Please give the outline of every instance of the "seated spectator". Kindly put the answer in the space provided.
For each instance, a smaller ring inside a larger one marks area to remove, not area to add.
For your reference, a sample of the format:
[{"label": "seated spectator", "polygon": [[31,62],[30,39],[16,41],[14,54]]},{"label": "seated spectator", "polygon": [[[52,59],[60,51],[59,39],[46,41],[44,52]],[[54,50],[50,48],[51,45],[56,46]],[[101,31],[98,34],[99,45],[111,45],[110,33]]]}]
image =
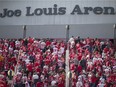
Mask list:
[{"label": "seated spectator", "polygon": [[39,77],[35,71],[32,77],[32,81],[33,83],[32,87],[36,87],[36,83],[39,81]]},{"label": "seated spectator", "polygon": [[83,87],[83,84],[79,78],[76,84],[76,87]]}]

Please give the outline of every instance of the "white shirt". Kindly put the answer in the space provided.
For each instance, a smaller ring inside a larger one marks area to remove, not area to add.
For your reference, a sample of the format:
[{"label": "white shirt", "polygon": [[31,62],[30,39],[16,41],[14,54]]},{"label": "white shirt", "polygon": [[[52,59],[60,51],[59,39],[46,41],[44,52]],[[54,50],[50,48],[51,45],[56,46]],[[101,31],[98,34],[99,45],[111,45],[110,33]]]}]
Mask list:
[{"label": "white shirt", "polygon": [[51,83],[51,86],[56,86],[56,81],[54,79]]},{"label": "white shirt", "polygon": [[55,47],[53,49],[53,54],[57,54],[58,53],[58,49],[59,48]]},{"label": "white shirt", "polygon": [[25,83],[25,87],[30,87],[29,83],[26,81]]},{"label": "white shirt", "polygon": [[9,50],[10,52],[14,50],[13,49],[10,45]]},{"label": "white shirt", "polygon": [[99,61],[102,62],[103,62],[102,58],[98,58]]},{"label": "white shirt", "polygon": [[105,58],[106,57],[106,53],[103,52],[102,54],[102,58]]},{"label": "white shirt", "polygon": [[101,76],[100,81],[103,83],[105,83],[105,79],[102,77]]},{"label": "white shirt", "polygon": [[60,51],[58,51],[58,57],[61,57],[62,56],[62,52]]},{"label": "white shirt", "polygon": [[39,79],[39,76],[36,74],[35,74],[31,77],[34,79]]},{"label": "white shirt", "polygon": [[44,75],[41,75],[40,77],[42,82],[44,79]]},{"label": "white shirt", "polygon": [[28,64],[30,60],[28,58],[27,60],[26,58],[25,63]]},{"label": "white shirt", "polygon": [[43,48],[47,45],[46,44],[45,42],[41,42],[41,49],[45,49]]},{"label": "white shirt", "polygon": [[64,53],[64,47],[60,47],[61,54],[62,53]]},{"label": "white shirt", "polygon": [[79,81],[76,83],[76,87],[83,87],[83,85],[81,81]]},{"label": "white shirt", "polygon": [[89,67],[90,67],[94,64],[93,63],[89,61],[87,62],[88,66]]},{"label": "white shirt", "polygon": [[98,58],[94,57],[92,62],[93,62],[94,65],[95,63],[97,60],[97,59]]},{"label": "white shirt", "polygon": [[74,42],[74,38],[71,37],[69,40],[70,44],[73,40]]},{"label": "white shirt", "polygon": [[79,75],[78,78],[80,82],[81,80],[81,83],[83,79],[82,75]]},{"label": "white shirt", "polygon": [[102,83],[100,83],[99,82],[98,87],[104,87],[106,85]]},{"label": "white shirt", "polygon": [[49,67],[46,65],[45,64],[43,68],[47,70],[48,70]]}]

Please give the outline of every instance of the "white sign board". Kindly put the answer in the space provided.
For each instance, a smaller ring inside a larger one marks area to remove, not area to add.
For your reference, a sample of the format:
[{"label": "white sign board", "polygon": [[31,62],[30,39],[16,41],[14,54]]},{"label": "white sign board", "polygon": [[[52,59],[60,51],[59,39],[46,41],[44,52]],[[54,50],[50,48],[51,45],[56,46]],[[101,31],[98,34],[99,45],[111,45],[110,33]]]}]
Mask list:
[{"label": "white sign board", "polygon": [[0,0],[0,25],[51,25],[68,24],[109,24],[116,23],[116,0]]}]

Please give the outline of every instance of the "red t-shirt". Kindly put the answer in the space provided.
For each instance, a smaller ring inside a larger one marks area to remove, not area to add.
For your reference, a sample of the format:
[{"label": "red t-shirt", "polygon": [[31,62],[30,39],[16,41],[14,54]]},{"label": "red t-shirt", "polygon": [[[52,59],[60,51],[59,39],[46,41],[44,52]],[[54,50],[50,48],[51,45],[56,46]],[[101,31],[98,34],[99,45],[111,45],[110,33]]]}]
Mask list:
[{"label": "red t-shirt", "polygon": [[43,83],[41,82],[37,82],[36,85],[36,87],[43,87]]},{"label": "red t-shirt", "polygon": [[46,59],[45,62],[46,65],[49,65],[50,64],[50,60],[48,59]]},{"label": "red t-shirt", "polygon": [[40,65],[38,64],[40,63],[36,62],[34,63],[34,67],[36,67]]},{"label": "red t-shirt", "polygon": [[27,68],[29,72],[32,72],[33,70],[32,64],[31,63],[27,65]]},{"label": "red t-shirt", "polygon": [[92,79],[92,83],[95,83],[97,79],[95,76],[91,76],[93,77],[90,79]]},{"label": "red t-shirt", "polygon": [[13,67],[11,64],[10,69],[14,71],[14,65]]},{"label": "red t-shirt", "polygon": [[33,38],[29,38],[28,41],[29,43],[33,43],[34,41],[34,39]]},{"label": "red t-shirt", "polygon": [[58,82],[58,87],[65,87],[64,83],[60,82],[59,84]]},{"label": "red t-shirt", "polygon": [[75,69],[75,65],[73,64],[71,64],[70,69],[73,70]]},{"label": "red t-shirt", "polygon": [[50,46],[51,42],[50,41],[46,41],[46,46]]},{"label": "red t-shirt", "polygon": [[40,73],[41,71],[40,67],[39,69],[38,67],[36,70],[37,73]]},{"label": "red t-shirt", "polygon": [[78,72],[81,72],[82,70],[82,66],[80,64],[77,68]]},{"label": "red t-shirt", "polygon": [[110,50],[108,48],[104,48],[104,53],[106,53]]},{"label": "red t-shirt", "polygon": [[78,56],[78,57],[79,62],[82,58],[82,53],[79,53]]}]

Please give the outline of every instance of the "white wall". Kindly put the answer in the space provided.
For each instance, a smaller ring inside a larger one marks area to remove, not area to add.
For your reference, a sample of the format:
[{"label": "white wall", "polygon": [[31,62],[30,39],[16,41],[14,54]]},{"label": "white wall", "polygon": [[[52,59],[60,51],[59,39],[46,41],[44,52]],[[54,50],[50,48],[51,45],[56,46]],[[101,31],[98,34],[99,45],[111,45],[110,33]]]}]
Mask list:
[{"label": "white wall", "polygon": [[[79,36],[83,38],[89,37],[96,38],[96,37],[99,38],[112,38],[114,37],[114,33],[113,24],[81,24],[79,25],[71,25],[70,28],[70,37],[73,36]],[[27,28],[27,32],[26,36],[29,37],[29,36],[39,38],[66,38],[66,30],[65,25],[43,25],[45,26],[40,25],[36,26],[38,25],[32,26],[31,25],[29,26],[28,24]],[[21,26],[0,26],[0,38],[22,38],[23,36],[23,27]]]},{"label": "white wall", "polygon": [[22,26],[0,26],[0,38],[22,38],[23,35],[23,31]]}]

